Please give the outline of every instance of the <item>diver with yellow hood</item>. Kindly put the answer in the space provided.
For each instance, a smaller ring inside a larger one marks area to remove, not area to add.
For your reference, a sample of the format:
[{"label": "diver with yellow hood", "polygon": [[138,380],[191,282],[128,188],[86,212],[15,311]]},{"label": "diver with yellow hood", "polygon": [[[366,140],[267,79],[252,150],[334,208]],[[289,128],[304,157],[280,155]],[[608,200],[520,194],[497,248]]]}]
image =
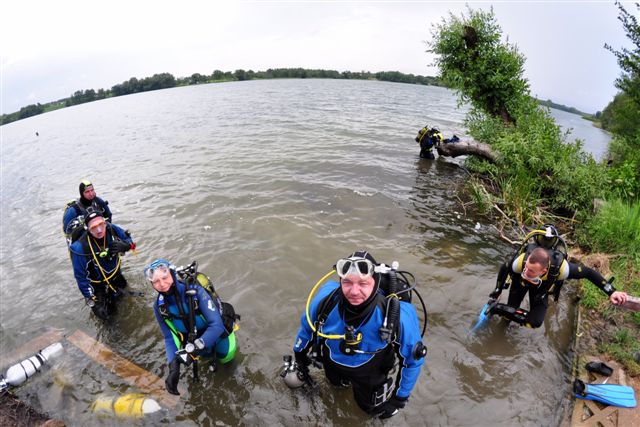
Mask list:
[{"label": "diver with yellow hood", "polygon": [[[498,275],[495,290],[491,292],[486,314],[491,315],[496,314],[526,327],[537,328],[542,325],[548,306],[548,296],[552,295],[557,302],[563,282],[568,279],[587,279],[609,296],[611,303],[615,305],[625,304],[628,296],[625,292],[616,291],[612,284],[613,278],[608,281],[597,271],[586,266],[568,261],[566,244],[553,225],[545,224],[541,229],[532,231],[524,240],[518,251],[502,264]],[[510,287],[507,305],[497,301],[503,290]],[[527,293],[529,294],[529,311],[520,308],[521,303]]]}]

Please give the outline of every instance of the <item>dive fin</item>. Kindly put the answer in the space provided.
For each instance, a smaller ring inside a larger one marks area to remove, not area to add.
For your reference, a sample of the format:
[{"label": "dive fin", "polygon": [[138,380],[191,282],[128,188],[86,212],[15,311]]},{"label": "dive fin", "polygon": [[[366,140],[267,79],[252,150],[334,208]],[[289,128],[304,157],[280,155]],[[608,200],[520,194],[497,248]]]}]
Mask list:
[{"label": "dive fin", "polygon": [[637,406],[634,391],[632,387],[615,384],[586,384],[577,378],[574,382],[573,390],[576,397],[587,400],[591,400],[603,403],[612,406],[627,408],[633,408]]},{"label": "dive fin", "polygon": [[496,304],[498,300],[490,299],[482,308],[479,314],[478,319],[471,331],[472,332],[484,326],[488,321],[492,315],[491,310]]}]

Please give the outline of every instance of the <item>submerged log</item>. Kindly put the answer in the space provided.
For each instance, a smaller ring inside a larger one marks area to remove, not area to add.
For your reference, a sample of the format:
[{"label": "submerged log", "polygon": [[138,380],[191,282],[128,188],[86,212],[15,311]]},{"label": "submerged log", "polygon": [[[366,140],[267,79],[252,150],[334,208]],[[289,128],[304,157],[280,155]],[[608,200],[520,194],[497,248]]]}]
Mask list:
[{"label": "submerged log", "polygon": [[498,156],[488,144],[483,143],[476,141],[461,141],[448,143],[441,143],[436,148],[439,155],[447,157],[456,157],[462,155],[472,155],[480,157],[492,163],[496,163]]}]

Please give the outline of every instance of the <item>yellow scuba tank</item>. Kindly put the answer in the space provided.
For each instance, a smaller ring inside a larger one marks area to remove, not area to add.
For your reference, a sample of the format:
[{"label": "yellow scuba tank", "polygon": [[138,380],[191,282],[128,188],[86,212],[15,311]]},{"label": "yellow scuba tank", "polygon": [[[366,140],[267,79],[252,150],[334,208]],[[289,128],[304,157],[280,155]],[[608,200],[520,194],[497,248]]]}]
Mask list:
[{"label": "yellow scuba tank", "polygon": [[119,397],[115,396],[102,396],[97,398],[92,405],[91,409],[93,413],[103,416],[115,416],[119,418],[140,418],[147,414],[150,414],[158,411],[162,408],[155,400],[148,398],[143,394],[130,393]]}]

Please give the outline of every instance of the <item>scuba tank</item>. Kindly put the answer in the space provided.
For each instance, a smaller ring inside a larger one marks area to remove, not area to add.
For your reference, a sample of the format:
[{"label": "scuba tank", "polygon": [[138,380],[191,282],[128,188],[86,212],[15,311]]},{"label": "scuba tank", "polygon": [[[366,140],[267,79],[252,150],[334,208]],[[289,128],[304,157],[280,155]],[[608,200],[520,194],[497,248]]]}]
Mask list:
[{"label": "scuba tank", "polygon": [[396,272],[399,265],[398,261],[394,261],[388,273],[389,277],[388,291],[387,296],[389,296],[387,302],[386,313],[383,324],[379,331],[380,337],[382,341],[390,342],[394,339],[393,334],[398,322],[399,322],[400,304],[396,294],[399,290],[399,286]]},{"label": "scuba tank", "polygon": [[291,355],[286,355],[282,357],[284,361],[283,369],[280,374],[280,375],[287,386],[292,389],[298,388],[304,385],[309,382],[309,378],[304,375],[304,373],[299,370],[297,364],[293,359]]},{"label": "scuba tank", "polygon": [[163,408],[153,399],[148,398],[143,394],[130,393],[120,397],[114,396],[102,396],[97,398],[92,405],[91,409],[95,414],[103,416],[115,416],[119,418],[140,418],[147,414],[155,413]]},{"label": "scuba tank", "polygon": [[61,343],[57,342],[41,350],[33,356],[30,357],[8,368],[4,378],[0,378],[0,390],[5,390],[10,385],[15,387],[21,384],[36,373],[40,371],[40,369],[51,357],[56,355],[61,352],[63,348]]}]

